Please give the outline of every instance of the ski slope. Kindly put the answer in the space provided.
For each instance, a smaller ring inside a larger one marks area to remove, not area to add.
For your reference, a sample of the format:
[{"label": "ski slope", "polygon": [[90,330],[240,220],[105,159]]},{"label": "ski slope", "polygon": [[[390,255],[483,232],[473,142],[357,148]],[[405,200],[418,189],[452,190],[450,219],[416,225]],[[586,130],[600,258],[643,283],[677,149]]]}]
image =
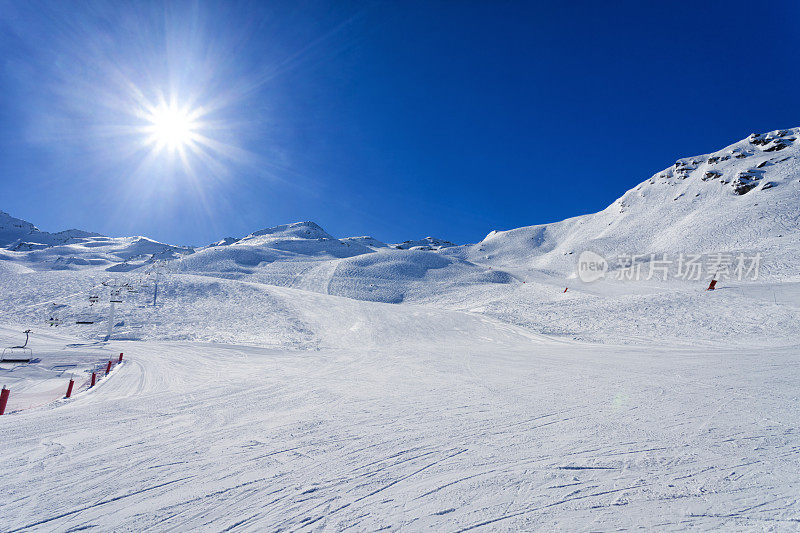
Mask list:
[{"label": "ski slope", "polygon": [[473,314],[357,301],[273,287],[267,290],[304,318],[320,341],[318,350],[291,350],[231,344],[180,342],[113,342],[108,349],[125,352],[127,361],[99,386],[68,401],[0,419],[5,465],[0,478],[9,491],[0,506],[5,531],[102,529],[129,530],[360,530],[397,529],[462,531],[481,527],[504,530],[607,530],[639,527],[661,529],[796,530],[800,523],[795,384],[800,376],[796,345],[770,350],[654,346],[633,348],[553,339]]}]

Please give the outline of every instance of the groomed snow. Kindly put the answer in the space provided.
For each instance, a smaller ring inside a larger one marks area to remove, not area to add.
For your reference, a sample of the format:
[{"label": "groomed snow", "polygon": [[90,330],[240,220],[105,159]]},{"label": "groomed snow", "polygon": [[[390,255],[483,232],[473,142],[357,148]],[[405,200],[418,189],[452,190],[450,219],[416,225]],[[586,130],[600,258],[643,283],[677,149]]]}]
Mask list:
[{"label": "groomed snow", "polygon": [[661,529],[792,530],[798,528],[798,434],[796,428],[797,347],[680,348],[663,345],[624,348],[548,338],[476,315],[405,305],[374,304],[286,289],[264,289],[312,329],[318,349],[298,350],[200,342],[112,342],[107,349],[126,353],[127,361],[95,389],[68,401],[0,418],[5,466],[0,477],[8,492],[0,507],[6,529],[72,530],[82,528],[149,530],[379,529],[384,527],[459,531],[485,524],[494,529],[589,530],[643,527]]}]

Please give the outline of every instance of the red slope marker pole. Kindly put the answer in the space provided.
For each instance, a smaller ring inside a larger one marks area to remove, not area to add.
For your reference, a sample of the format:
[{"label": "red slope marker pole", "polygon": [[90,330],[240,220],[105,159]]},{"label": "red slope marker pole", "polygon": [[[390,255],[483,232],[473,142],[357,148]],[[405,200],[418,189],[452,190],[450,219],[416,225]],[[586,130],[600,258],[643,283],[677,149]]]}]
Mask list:
[{"label": "red slope marker pole", "polygon": [[2,390],[0,393],[0,415],[3,415],[5,411],[10,394],[10,390],[3,386]]},{"label": "red slope marker pole", "polygon": [[715,286],[718,280],[712,279],[707,289],[706,289],[707,291],[714,290],[715,290]]},{"label": "red slope marker pole", "polygon": [[122,363],[123,359],[123,353],[120,353],[119,356],[118,363]]},{"label": "red slope marker pole", "polygon": [[96,382],[96,372],[93,372],[92,374],[90,388],[95,386]]},{"label": "red slope marker pole", "polygon": [[65,398],[70,398],[73,390],[74,383],[74,379],[70,378]]},{"label": "red slope marker pole", "polygon": [[568,291],[568,287],[566,287],[563,292],[564,293],[566,293]]},{"label": "red slope marker pole", "polygon": [[113,361],[109,360],[106,367],[105,374],[106,375],[108,375],[111,369],[112,363],[112,362]]}]

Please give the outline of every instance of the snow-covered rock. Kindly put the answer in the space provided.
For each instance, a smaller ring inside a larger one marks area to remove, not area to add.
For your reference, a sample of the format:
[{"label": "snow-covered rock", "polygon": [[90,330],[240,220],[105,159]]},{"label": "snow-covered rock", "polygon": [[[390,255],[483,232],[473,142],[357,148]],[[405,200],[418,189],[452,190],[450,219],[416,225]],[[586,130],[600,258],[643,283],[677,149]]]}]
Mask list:
[{"label": "snow-covered rock", "polygon": [[405,241],[401,243],[392,245],[394,248],[399,249],[432,250],[437,250],[456,246],[455,243],[434,237],[429,236],[419,240],[413,240]]},{"label": "snow-covered rock", "polygon": [[370,236],[358,236],[356,237],[349,237],[342,239],[342,241],[355,243],[375,249],[380,248],[387,248],[389,245],[374,238]]},{"label": "snow-covered rock", "polygon": [[224,246],[228,246],[235,243],[239,241],[240,239],[233,237],[225,237],[225,238],[210,244],[206,247]]}]

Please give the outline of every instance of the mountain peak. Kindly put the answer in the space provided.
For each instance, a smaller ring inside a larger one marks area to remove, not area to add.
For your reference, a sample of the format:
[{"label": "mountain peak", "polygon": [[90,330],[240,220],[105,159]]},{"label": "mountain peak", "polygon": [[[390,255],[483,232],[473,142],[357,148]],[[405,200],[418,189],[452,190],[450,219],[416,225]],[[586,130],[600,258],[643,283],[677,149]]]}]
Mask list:
[{"label": "mountain peak", "polygon": [[407,249],[430,250],[437,250],[457,246],[453,243],[436,237],[428,236],[423,239],[406,241],[405,242],[393,245],[397,249]]},{"label": "mountain peak", "polygon": [[271,227],[256,231],[243,238],[240,242],[259,237],[269,236],[275,238],[312,239],[326,238],[327,239],[334,239],[321,226],[311,221],[303,221]]}]

